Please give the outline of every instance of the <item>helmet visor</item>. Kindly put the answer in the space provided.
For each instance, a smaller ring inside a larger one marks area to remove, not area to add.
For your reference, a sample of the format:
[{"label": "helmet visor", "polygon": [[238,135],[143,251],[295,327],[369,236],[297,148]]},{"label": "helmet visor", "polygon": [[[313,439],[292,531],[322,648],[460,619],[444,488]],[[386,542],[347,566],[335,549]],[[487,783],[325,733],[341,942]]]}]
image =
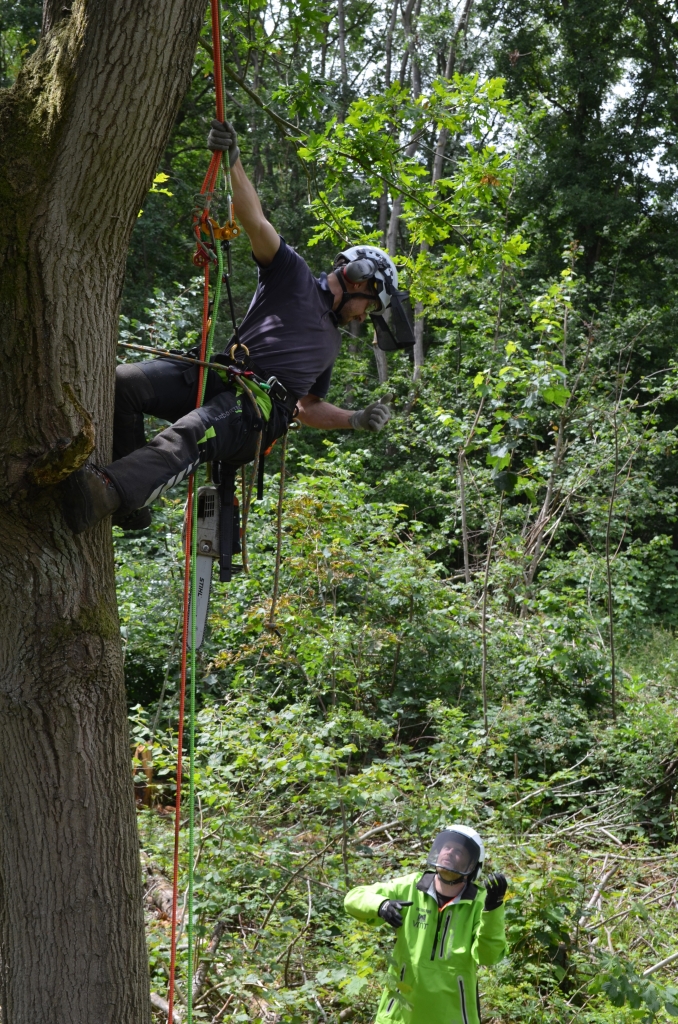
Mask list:
[{"label": "helmet visor", "polygon": [[411,323],[411,309],[407,293],[395,291],[390,294],[390,306],[385,310],[386,316],[379,314],[372,314],[372,320],[375,330],[378,347],[385,351],[391,351],[410,348],[414,345],[415,339]]},{"label": "helmet visor", "polygon": [[471,838],[461,833],[450,830],[439,833],[435,839],[428,855],[427,862],[428,867],[433,870],[441,870],[441,878],[443,872],[449,876],[455,875],[459,878],[465,877],[473,873],[478,866],[480,857],[480,849],[477,843]]}]

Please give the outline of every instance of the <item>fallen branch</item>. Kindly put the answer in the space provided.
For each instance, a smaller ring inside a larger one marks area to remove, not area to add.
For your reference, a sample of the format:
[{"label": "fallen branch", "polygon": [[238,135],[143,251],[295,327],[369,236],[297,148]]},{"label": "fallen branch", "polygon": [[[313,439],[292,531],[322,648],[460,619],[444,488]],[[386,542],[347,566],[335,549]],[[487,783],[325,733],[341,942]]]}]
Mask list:
[{"label": "fallen branch", "polygon": [[643,972],[642,977],[646,977],[652,974],[658,970],[670,964],[678,959],[678,951],[658,963],[647,969]]},{"label": "fallen branch", "polygon": [[358,843],[363,842],[369,838],[380,833],[388,830],[398,825],[399,821],[395,820],[375,827],[367,831],[367,832],[353,840],[353,842]]},{"label": "fallen branch", "polygon": [[226,929],[226,921],[220,920],[215,925],[208,945],[195,973],[192,994],[194,1004],[201,993],[205,983],[210,966],[219,946],[222,937]]},{"label": "fallen branch", "polygon": [[[586,928],[587,932],[592,932],[601,927],[607,926],[611,921],[625,918],[629,916],[633,913],[635,906],[633,906],[629,909],[620,911],[601,921]],[[668,896],[670,898],[676,894],[675,888],[670,892],[663,892],[648,900],[641,900],[642,905],[646,907],[651,905]]]},{"label": "fallen branch", "polygon": [[172,885],[159,866],[155,863],[142,851],[141,860],[146,876],[144,883],[144,900],[158,910],[168,919],[172,918],[173,895]]},{"label": "fallen branch", "polygon": [[623,847],[624,843],[615,836],[607,829],[601,826],[600,825],[599,831],[606,835],[610,839],[619,847]]},{"label": "fallen branch", "polygon": [[[292,868],[286,867],[276,862],[271,862],[270,858],[250,851],[249,856],[278,870],[290,874],[294,873]],[[343,891],[334,886],[317,879],[302,875],[303,879],[310,882],[310,883],[329,890],[343,897]]]},{"label": "fallen branch", "polygon": [[308,866],[315,860],[323,854],[337,841],[333,837],[321,850],[317,852],[310,858],[296,871],[291,876],[285,884],[274,897],[262,923],[253,948],[251,952],[256,951],[262,934],[275,907],[278,901],[291,885],[294,880],[305,871]]},{"label": "fallen branch", "polygon": [[[150,997],[151,1005],[160,1010],[167,1016],[169,1015],[169,1005],[167,1001],[159,995],[157,993],[151,992]],[[181,1024],[182,1018],[178,1011],[174,1008],[173,1013],[173,1020],[174,1024]]]},{"label": "fallen branch", "polygon": [[[561,785],[557,783],[552,782],[541,788],[530,792],[508,807],[507,810],[512,810],[529,800],[544,793],[550,789],[555,791],[559,791],[568,787],[582,782],[591,777],[577,778]],[[571,769],[567,771],[572,771],[582,763],[589,755],[587,755]]]},{"label": "fallen branch", "polygon": [[620,865],[615,863],[602,877],[594,890],[593,894],[586,906],[584,912],[579,920],[579,926],[583,928],[586,924],[587,915],[586,912],[593,909],[601,895],[607,883],[619,869]]},{"label": "fallen branch", "polygon": [[283,954],[276,959],[276,963],[279,963],[282,958],[285,957],[284,978],[285,986],[289,988],[289,968],[292,949],[303,935],[307,932],[310,927],[312,912],[312,901],[310,884],[307,880],[308,906],[308,910],[306,922],[304,926],[295,937],[291,940]]},{"label": "fallen branch", "polygon": [[[631,862],[653,862],[663,860],[671,859],[678,856],[678,853],[668,853],[663,855],[634,857],[634,856],[625,857],[617,854],[614,855],[617,860]],[[583,854],[591,859],[610,856],[608,854],[589,851],[583,851]]]}]

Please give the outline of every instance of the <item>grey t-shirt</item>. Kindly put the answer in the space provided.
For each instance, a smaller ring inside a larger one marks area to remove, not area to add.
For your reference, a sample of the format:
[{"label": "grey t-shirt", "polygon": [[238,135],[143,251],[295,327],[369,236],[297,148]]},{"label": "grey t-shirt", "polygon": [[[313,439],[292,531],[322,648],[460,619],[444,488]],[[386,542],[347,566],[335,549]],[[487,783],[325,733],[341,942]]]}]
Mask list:
[{"label": "grey t-shirt", "polygon": [[239,332],[241,342],[246,345],[255,364],[264,377],[274,375],[298,398],[310,393],[324,399],[329,389],[332,367],[340,351],[341,336],[331,311],[334,299],[324,274],[316,280],[305,261],[281,237],[280,247],[270,265],[259,268],[258,286]]}]

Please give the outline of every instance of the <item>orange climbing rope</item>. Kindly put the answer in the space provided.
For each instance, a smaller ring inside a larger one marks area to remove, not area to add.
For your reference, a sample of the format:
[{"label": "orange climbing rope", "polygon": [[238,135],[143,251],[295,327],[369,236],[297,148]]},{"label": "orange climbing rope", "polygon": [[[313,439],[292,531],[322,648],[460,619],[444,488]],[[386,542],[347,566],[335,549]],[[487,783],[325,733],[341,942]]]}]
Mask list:
[{"label": "orange climbing rope", "polygon": [[[170,969],[168,996],[168,1022],[173,1024],[174,1014],[179,888],[179,846],[181,823],[181,792],[183,772],[183,748],[185,721],[187,671],[188,667],[191,590],[192,535],[194,495],[194,479],[191,475],[188,485],[185,550],[179,717],[177,743],[176,793],[174,839]],[[231,196],[228,207],[230,234],[226,236],[209,214],[222,160],[222,153],[214,151],[200,191],[201,202],[197,204],[193,216],[193,225],[198,245],[194,262],[204,268],[204,286],[200,361],[205,361],[211,324],[209,296],[210,278],[210,265],[217,254],[202,243],[202,234],[211,237],[215,249],[221,237],[235,237],[238,231],[234,224]],[[215,90],[216,94],[216,119],[224,121],[224,106],[221,35],[221,14],[219,0],[210,0]],[[199,366],[196,407],[202,406],[204,387],[204,366]],[[188,1022],[192,1016],[191,996],[188,992]],[[218,265],[221,272],[221,258]]]}]

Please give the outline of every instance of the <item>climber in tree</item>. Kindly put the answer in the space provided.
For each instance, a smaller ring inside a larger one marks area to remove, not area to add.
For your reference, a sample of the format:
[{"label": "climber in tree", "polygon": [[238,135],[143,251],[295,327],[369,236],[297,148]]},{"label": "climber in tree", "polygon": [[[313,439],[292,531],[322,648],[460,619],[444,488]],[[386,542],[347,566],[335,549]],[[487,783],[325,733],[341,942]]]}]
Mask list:
[{"label": "climber in tree", "polygon": [[[305,261],[287,244],[264,215],[259,199],[243,168],[235,130],[230,123],[214,121],[207,141],[210,150],[229,152],[235,212],[250,241],[259,276],[257,289],[238,333],[240,344],[249,351],[248,366],[262,381],[275,377],[279,383],[272,391],[272,411],[264,429],[264,448],[285,432],[294,414],[306,426],[327,430],[338,429],[381,431],[392,414],[386,401],[377,400],[358,412],[339,408],[326,401],[333,366],[341,346],[340,326],[372,316],[380,345],[389,349],[413,344],[412,333],[400,302],[397,270],[389,254],[370,246],[348,248],[336,258],[334,270],[315,279]],[[151,524],[150,504],[165,491],[180,482],[203,462],[218,460],[234,467],[252,461],[261,424],[247,398],[214,370],[208,370],[204,405],[196,410],[198,368],[167,357],[117,367],[112,462],[102,469],[90,464],[70,475],[61,487],[61,503],[66,520],[74,533],[82,532],[108,516],[125,530],[141,529]],[[143,414],[171,421],[171,425],[146,445]],[[389,323],[380,315],[388,310]]]},{"label": "climber in tree", "polygon": [[508,886],[503,874],[489,874],[482,889],[474,883],[485,859],[484,842],[474,829],[460,824],[446,827],[435,839],[427,859],[427,871],[422,875],[418,872],[376,884],[353,888],[345,898],[345,909],[360,921],[377,924],[381,919],[399,931],[388,976],[389,984],[383,991],[375,1024],[480,1024],[476,965],[494,965],[504,957],[506,950],[503,901]]}]

